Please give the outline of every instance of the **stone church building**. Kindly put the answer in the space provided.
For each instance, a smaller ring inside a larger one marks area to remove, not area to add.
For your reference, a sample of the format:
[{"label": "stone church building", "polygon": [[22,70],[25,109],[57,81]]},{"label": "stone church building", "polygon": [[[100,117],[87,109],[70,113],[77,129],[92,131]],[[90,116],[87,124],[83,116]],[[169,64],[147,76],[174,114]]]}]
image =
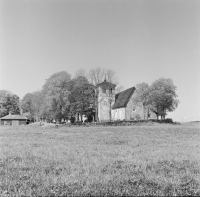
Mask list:
[{"label": "stone church building", "polygon": [[115,94],[115,89],[116,85],[109,82],[105,79],[102,83],[98,84],[98,115],[99,121],[118,120],[128,120],[143,119],[143,110],[142,106],[137,106],[139,105],[134,104],[134,96],[136,95],[136,91],[135,87],[130,88],[119,93]]}]

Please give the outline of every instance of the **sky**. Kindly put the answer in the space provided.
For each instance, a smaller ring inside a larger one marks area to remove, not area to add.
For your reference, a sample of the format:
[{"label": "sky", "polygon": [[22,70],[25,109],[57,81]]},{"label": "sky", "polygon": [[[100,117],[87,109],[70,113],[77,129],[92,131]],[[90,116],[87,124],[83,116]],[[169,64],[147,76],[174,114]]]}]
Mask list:
[{"label": "sky", "polygon": [[8,90],[22,98],[26,93],[40,90],[47,79],[54,73],[65,70],[73,76],[78,69],[85,69],[88,71],[93,68],[101,67],[107,69],[111,69],[115,71],[120,83],[126,89],[134,86],[138,83],[145,82],[149,84],[162,77],[171,78],[177,88],[178,99],[180,100],[179,106],[174,112],[168,113],[168,118],[172,118],[176,121],[183,121],[200,120],[200,0],[148,0],[0,0],[0,90],[4,89]]}]

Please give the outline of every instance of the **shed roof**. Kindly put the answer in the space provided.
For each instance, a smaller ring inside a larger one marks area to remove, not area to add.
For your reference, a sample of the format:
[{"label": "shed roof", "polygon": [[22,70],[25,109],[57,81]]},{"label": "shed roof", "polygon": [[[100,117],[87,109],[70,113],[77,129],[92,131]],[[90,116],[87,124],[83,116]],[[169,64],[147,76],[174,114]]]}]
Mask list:
[{"label": "shed roof", "polygon": [[21,115],[12,115],[10,114],[5,116],[1,118],[0,119],[3,120],[26,120],[27,118],[25,116]]},{"label": "shed roof", "polygon": [[112,108],[113,109],[125,107],[127,106],[127,104],[129,101],[135,90],[135,87],[131,87],[133,88],[130,88],[115,95],[115,102]]}]

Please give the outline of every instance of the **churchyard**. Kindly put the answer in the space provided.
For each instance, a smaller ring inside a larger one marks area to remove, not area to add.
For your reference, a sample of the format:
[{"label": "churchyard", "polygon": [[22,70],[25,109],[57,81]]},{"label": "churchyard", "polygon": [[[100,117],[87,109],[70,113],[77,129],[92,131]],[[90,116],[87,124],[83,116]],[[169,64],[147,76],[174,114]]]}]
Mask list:
[{"label": "churchyard", "polygon": [[94,196],[106,195],[113,196],[130,195],[128,196],[141,195],[164,196],[168,195],[173,196],[193,195],[200,196],[200,128],[199,123],[189,123],[180,125],[163,124],[132,126],[83,127],[83,126],[66,127],[54,128],[28,125],[15,127],[9,126],[0,126],[0,192],[1,196],[62,196],[68,195],[79,196],[89,195]]}]

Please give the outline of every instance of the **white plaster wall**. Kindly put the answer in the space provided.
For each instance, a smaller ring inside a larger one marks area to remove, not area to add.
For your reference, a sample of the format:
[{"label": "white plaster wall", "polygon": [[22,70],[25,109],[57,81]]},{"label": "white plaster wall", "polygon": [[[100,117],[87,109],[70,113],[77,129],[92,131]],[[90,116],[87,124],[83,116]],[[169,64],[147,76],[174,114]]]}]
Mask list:
[{"label": "white plaster wall", "polygon": [[112,120],[124,120],[125,118],[125,108],[119,108],[112,110]]}]

